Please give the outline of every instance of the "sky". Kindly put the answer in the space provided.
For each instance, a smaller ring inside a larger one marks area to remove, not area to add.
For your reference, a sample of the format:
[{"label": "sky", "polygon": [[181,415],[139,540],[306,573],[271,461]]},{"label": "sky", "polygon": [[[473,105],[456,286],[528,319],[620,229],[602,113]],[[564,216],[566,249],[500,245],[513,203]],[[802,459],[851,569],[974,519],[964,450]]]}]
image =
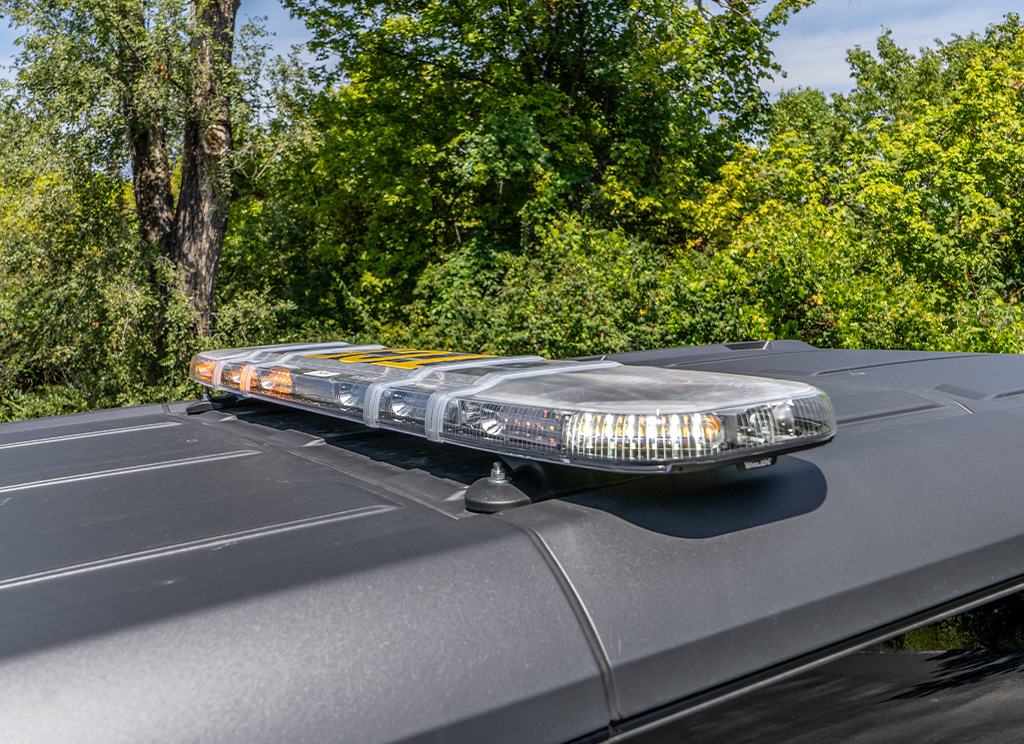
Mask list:
[{"label": "sky", "polygon": [[[891,29],[896,43],[915,52],[922,46],[934,46],[935,38],[947,40],[954,34],[966,35],[970,31],[983,31],[985,27],[1000,20],[1008,11],[1023,11],[1021,0],[817,0],[816,4],[799,12],[782,31],[774,46],[777,60],[788,74],[787,78],[764,85],[773,94],[784,88],[815,87],[827,92],[847,92],[853,87],[845,60],[845,50],[857,45],[874,50],[874,41],[886,27]],[[300,43],[307,37],[302,22],[291,19],[278,0],[242,0],[240,16],[267,16],[267,28],[275,34],[270,40],[276,52],[286,54],[293,44]],[[8,67],[16,51],[15,40],[18,32],[8,28],[6,19],[0,18],[0,66]]]},{"label": "sky", "polygon": [[955,34],[966,35],[971,31],[982,32],[987,26],[1000,21],[1008,12],[1024,13],[1024,4],[1019,0],[818,0],[815,5],[799,11],[782,31],[773,46],[777,61],[788,74],[786,78],[764,87],[772,93],[784,88],[813,87],[828,93],[851,91],[852,84],[845,58],[846,50],[858,46],[875,50],[875,41],[885,28],[891,29],[896,44],[916,53],[921,47],[934,47],[935,38],[947,41]]},{"label": "sky", "polygon": [[[266,28],[272,34],[268,39],[275,53],[287,55],[293,45],[302,43],[308,38],[304,24],[300,21],[290,18],[288,13],[281,5],[280,0],[241,0],[239,15],[239,27],[246,17],[254,18],[262,16],[267,18]],[[17,52],[15,41],[19,34],[18,30],[9,28],[8,20],[0,14],[0,67],[8,68]],[[5,70],[0,70],[0,77],[10,78],[10,74],[4,74]]]}]

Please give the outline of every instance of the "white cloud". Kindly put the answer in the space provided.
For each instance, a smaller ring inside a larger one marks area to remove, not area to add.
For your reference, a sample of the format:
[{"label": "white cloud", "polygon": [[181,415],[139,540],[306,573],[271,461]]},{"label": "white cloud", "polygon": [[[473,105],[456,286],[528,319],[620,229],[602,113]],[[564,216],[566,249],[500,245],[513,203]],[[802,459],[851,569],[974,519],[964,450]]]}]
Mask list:
[{"label": "white cloud", "polygon": [[777,60],[789,76],[764,86],[767,91],[776,92],[783,88],[814,87],[829,92],[845,92],[853,87],[845,59],[846,51],[856,45],[874,50],[876,38],[889,27],[896,43],[916,53],[923,46],[935,47],[935,38],[948,41],[954,34],[965,35],[972,31],[982,32],[986,26],[1000,21],[1005,14],[1019,9],[1019,3],[1006,0],[975,0],[969,4],[951,0],[819,0],[818,4],[797,13],[773,45]]}]

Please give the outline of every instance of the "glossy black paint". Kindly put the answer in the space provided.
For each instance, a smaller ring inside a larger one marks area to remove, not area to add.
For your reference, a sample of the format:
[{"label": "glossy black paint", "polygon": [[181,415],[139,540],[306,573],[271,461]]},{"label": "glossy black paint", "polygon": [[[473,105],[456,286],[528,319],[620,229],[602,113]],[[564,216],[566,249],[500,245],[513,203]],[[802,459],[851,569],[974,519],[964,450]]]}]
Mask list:
[{"label": "glossy black paint", "polygon": [[869,649],[702,711],[628,740],[633,744],[742,744],[760,742],[779,744],[870,744],[912,742],[975,742],[986,744],[1018,744],[1024,725],[1024,708],[1021,704],[1021,691],[1024,687],[1024,654],[981,651],[915,652]]}]

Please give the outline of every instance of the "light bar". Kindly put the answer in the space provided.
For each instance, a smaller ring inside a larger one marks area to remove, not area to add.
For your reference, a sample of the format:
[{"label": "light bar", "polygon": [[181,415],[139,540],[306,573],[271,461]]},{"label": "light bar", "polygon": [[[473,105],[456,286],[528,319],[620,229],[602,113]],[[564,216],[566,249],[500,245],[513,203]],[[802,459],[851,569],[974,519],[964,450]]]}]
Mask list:
[{"label": "light bar", "polygon": [[735,375],[623,365],[612,361],[582,362],[531,357],[513,357],[329,343],[255,347],[204,352],[192,357],[189,376],[204,386],[232,394],[264,400],[503,455],[611,471],[667,472],[736,463],[767,462],[779,454],[822,444],[835,436],[835,421],[828,395],[805,383]]}]

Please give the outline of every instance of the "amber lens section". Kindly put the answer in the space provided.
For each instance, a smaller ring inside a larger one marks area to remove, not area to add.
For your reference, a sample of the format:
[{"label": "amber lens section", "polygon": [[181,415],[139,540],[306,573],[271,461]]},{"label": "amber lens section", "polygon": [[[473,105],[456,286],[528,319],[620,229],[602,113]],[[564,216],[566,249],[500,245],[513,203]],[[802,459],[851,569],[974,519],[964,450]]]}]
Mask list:
[{"label": "amber lens section", "polygon": [[288,396],[293,392],[294,386],[291,374],[288,370],[277,368],[264,368],[255,370],[256,386],[250,385],[250,389],[256,391],[274,395]]},{"label": "amber lens section", "polygon": [[711,415],[707,415],[703,417],[704,421],[704,435],[706,440],[717,442],[720,438],[722,430],[722,425],[720,420],[717,416]]},{"label": "amber lens section", "polygon": [[243,363],[225,363],[222,367],[220,378],[220,382],[223,386],[236,389],[241,389],[243,376],[246,365]]},{"label": "amber lens section", "polygon": [[199,382],[212,385],[216,362],[198,355],[192,358],[191,367],[191,376]]}]

